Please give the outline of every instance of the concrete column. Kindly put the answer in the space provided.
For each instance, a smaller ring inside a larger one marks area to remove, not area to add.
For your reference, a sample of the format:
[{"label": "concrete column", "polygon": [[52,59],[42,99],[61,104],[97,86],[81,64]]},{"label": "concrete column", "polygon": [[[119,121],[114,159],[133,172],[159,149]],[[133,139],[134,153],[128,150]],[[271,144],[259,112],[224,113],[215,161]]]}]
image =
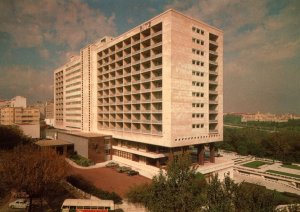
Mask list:
[{"label": "concrete column", "polygon": [[67,146],[65,144],[63,147],[63,155],[66,156],[67,156]]},{"label": "concrete column", "polygon": [[173,150],[174,149],[170,148],[168,156],[168,160],[171,161],[169,160],[173,160],[174,156]]},{"label": "concrete column", "polygon": [[215,147],[214,143],[210,143],[209,147],[210,149],[210,161],[211,163],[215,163]]},{"label": "concrete column", "polygon": [[204,146],[205,145],[201,144],[197,146],[197,154],[198,162],[200,165],[204,165]]},{"label": "concrete column", "polygon": [[112,159],[113,152],[112,145],[112,139],[110,139],[109,143],[110,147],[109,151],[110,155],[110,159]]},{"label": "concrete column", "polygon": [[160,162],[158,158],[156,161],[156,167],[160,168],[158,167],[160,167]]}]

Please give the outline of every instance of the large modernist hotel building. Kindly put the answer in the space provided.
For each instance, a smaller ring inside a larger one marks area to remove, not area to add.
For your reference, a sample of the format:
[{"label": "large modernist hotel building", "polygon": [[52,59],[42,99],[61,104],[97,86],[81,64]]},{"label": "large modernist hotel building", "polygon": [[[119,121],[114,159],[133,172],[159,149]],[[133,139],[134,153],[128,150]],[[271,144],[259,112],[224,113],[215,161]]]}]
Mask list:
[{"label": "large modernist hotel building", "polygon": [[55,118],[55,127],[66,130],[83,132],[98,133],[111,136],[111,148],[108,152],[112,155],[113,159],[125,160],[157,166],[164,164],[167,159],[172,157],[179,152],[185,151],[191,146],[195,146],[198,164],[205,164],[204,144],[209,145],[210,153],[208,159],[211,163],[215,162],[213,143],[223,140],[223,32],[204,23],[186,16],[173,10],[169,10],[115,38],[105,37],[79,51],[81,56],[72,57],[68,63],[55,70],[54,74]]}]

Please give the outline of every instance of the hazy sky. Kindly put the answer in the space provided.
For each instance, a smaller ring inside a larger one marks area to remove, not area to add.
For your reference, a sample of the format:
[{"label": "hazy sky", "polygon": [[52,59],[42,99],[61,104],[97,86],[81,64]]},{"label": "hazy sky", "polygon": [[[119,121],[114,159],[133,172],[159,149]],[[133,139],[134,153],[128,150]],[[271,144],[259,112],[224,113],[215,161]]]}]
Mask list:
[{"label": "hazy sky", "polygon": [[11,98],[16,95],[26,96],[30,102],[53,98],[53,70],[57,67],[63,65],[72,54],[79,54],[79,49],[105,35],[116,36],[168,9],[172,8],[224,30],[224,112],[253,112],[257,111],[279,113],[291,112],[300,114],[300,0],[180,0],[176,1],[166,0],[150,0],[146,1],[138,0],[69,0],[0,0],[0,98]]}]

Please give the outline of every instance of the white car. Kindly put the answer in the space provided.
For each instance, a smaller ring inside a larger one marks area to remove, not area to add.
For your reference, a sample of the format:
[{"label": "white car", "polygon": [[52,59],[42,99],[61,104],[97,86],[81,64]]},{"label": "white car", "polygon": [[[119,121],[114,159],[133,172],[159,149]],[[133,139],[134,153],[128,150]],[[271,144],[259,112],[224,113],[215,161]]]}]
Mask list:
[{"label": "white car", "polygon": [[16,201],[10,203],[9,206],[11,208],[17,208],[24,209],[28,207],[29,207],[29,202],[25,199],[19,199],[15,200]]}]

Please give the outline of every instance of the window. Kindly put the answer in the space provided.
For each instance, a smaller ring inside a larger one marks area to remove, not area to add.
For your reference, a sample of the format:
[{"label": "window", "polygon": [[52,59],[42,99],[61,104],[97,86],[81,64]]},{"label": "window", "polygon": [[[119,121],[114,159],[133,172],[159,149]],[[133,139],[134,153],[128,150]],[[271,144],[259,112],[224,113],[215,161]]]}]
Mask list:
[{"label": "window", "polygon": [[192,31],[199,34],[204,35],[204,30],[201,29],[197,27],[193,26],[192,29]]},{"label": "window", "polygon": [[193,38],[192,37],[192,42],[197,44],[204,45],[204,41],[199,39]]}]

